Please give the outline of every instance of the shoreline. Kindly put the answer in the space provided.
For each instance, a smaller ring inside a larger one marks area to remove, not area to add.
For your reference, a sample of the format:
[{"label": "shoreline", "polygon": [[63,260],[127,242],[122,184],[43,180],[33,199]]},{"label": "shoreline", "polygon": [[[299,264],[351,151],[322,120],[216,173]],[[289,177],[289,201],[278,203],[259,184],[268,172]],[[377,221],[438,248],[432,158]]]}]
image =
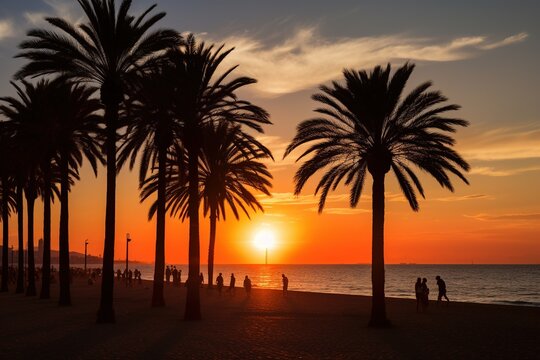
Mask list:
[{"label": "shoreline", "polygon": [[254,288],[248,298],[242,288],[237,287],[234,296],[224,291],[220,296],[216,289],[200,289],[203,320],[194,322],[183,321],[186,287],[165,286],[166,308],[150,308],[152,282],[147,280],[129,287],[116,281],[114,294],[117,324],[96,325],[95,317],[99,301],[100,284],[88,285],[80,278],[72,284],[72,307],[57,306],[58,284],[51,288],[51,299],[46,300],[14,294],[14,287],[7,293],[0,293],[0,345],[6,358],[22,359],[41,354],[41,358],[71,359],[122,358],[255,359],[259,358],[298,359],[473,359],[481,358],[500,359],[512,358],[533,359],[538,355],[537,335],[540,331],[540,308],[533,307],[453,302],[448,306],[437,306],[432,300],[426,313],[416,313],[415,300],[387,297],[387,313],[394,326],[389,329],[367,328],[371,304],[370,296],[316,293],[291,290],[285,297],[280,290]]}]

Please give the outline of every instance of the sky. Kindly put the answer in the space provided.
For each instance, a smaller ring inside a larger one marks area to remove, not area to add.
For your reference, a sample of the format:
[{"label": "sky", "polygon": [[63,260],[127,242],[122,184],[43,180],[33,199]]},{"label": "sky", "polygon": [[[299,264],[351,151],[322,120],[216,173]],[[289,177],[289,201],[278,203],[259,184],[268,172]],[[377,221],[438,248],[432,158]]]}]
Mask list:
[{"label": "sky", "polygon": [[[318,0],[288,1],[193,1],[157,0],[158,10],[168,14],[157,26],[193,33],[202,40],[235,48],[223,67],[240,64],[234,74],[255,77],[259,82],[240,94],[270,112],[273,125],[266,128],[261,140],[272,150],[276,161],[268,164],[274,177],[271,197],[258,195],[266,211],[236,221],[232,215],[217,228],[216,263],[264,263],[264,251],[254,246],[253,241],[260,230],[273,231],[276,243],[269,251],[269,263],[369,263],[371,259],[371,181],[367,182],[357,209],[348,208],[348,188],[340,187],[330,195],[323,214],[316,213],[317,198],[313,196],[314,185],[321,175],[316,174],[297,198],[293,194],[297,152],[282,160],[284,149],[293,137],[298,123],[311,117],[317,104],[310,98],[321,84],[341,79],[343,68],[366,69],[389,63],[396,67],[408,61],[416,63],[407,90],[429,80],[452,102],[463,107],[454,114],[471,122],[469,127],[458,131],[456,148],[471,165],[468,186],[454,178],[455,192],[441,189],[435,181],[418,170],[427,197],[421,200],[419,213],[412,211],[401,195],[395,177],[387,177],[385,251],[386,263],[540,263],[540,74],[540,28],[537,17],[540,12],[540,3],[536,1],[322,1]],[[75,22],[85,21],[76,2],[69,0],[0,0],[0,96],[15,95],[10,82],[24,60],[14,58],[27,30],[46,26],[44,16],[60,16]],[[100,255],[103,251],[105,208],[105,168],[95,178],[88,166],[82,166],[80,182],[73,188],[70,198],[70,250],[84,252],[84,241],[89,240],[89,254]],[[154,259],[155,222],[146,220],[149,203],[139,204],[137,172],[124,167],[117,179],[116,259],[124,259],[126,233],[131,234],[130,258],[150,262]],[[187,263],[188,227],[178,219],[169,218],[167,222],[166,263]],[[201,262],[207,263],[208,225],[206,219],[201,221]],[[59,207],[56,201],[53,210],[53,248],[57,248]],[[134,0],[131,12],[138,14],[156,1]],[[36,239],[42,235],[42,204],[36,207]],[[11,218],[10,244],[16,244],[16,221]]]}]

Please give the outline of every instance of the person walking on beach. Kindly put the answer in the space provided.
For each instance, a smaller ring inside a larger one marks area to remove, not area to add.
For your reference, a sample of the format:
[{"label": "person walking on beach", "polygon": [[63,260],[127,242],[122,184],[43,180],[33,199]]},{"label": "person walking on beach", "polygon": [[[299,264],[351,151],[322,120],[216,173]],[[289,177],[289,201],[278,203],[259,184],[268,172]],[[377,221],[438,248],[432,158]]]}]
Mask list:
[{"label": "person walking on beach", "polygon": [[204,282],[204,276],[202,272],[199,275],[199,284],[202,289]]},{"label": "person walking on beach", "polygon": [[246,275],[243,284],[244,288],[246,292],[247,296],[250,296],[251,289],[252,285],[251,281],[248,277],[248,275]]},{"label": "person walking on beach", "polygon": [[416,306],[416,311],[419,313],[422,307],[422,296],[423,298],[422,289],[422,282],[420,277],[418,277],[416,282],[415,285]]},{"label": "person walking on beach", "polygon": [[227,290],[233,294],[235,293],[235,281],[234,273],[231,273],[229,289]]},{"label": "person walking on beach", "polygon": [[224,280],[222,274],[223,273],[219,273],[218,277],[216,279],[217,288],[220,295],[221,295],[222,289],[224,284]]},{"label": "person walking on beach", "polygon": [[422,294],[422,301],[423,309],[426,310],[429,304],[429,289],[427,285],[427,279],[423,277],[421,286]]},{"label": "person walking on beach", "polygon": [[288,291],[288,285],[289,281],[285,274],[282,274],[283,293],[283,295],[286,295]]},{"label": "person walking on beach", "polygon": [[445,298],[447,302],[447,307],[450,301],[446,294],[446,285],[444,280],[438,275],[436,277],[438,289],[438,297],[437,304],[440,304],[440,302],[443,297]]},{"label": "person walking on beach", "polygon": [[166,266],[166,272],[165,270],[166,278],[166,283],[169,284],[170,282],[171,274],[171,270],[169,266]]},{"label": "person walking on beach", "polygon": [[174,267],[173,265],[172,275],[173,281],[173,285],[177,286],[177,282],[178,272],[175,265]]}]

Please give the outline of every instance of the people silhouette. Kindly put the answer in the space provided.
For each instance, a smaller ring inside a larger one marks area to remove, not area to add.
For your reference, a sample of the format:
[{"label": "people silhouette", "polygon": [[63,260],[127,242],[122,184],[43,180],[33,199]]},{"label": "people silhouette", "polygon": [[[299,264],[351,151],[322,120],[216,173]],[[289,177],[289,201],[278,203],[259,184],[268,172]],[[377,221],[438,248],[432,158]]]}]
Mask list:
[{"label": "people silhouette", "polygon": [[283,295],[286,295],[288,291],[288,285],[289,281],[285,274],[282,274],[283,293]]},{"label": "people silhouette", "polygon": [[416,282],[415,285],[416,306],[416,311],[418,312],[421,310],[422,306],[422,300],[423,296],[422,287],[422,282],[420,277],[418,277]]},{"label": "people silhouette", "polygon": [[178,284],[177,285],[178,272],[176,268],[176,266],[173,266],[172,272],[173,284],[173,285],[177,286]]},{"label": "people silhouette", "polygon": [[199,284],[202,289],[204,282],[204,276],[202,272],[199,275]]},{"label": "people silhouette", "polygon": [[166,283],[169,284],[170,282],[171,274],[171,270],[169,266],[166,266],[166,272],[165,270],[166,278]]},{"label": "people silhouette", "polygon": [[233,294],[235,293],[235,282],[236,280],[234,276],[234,273],[231,273],[229,289],[227,290]]},{"label": "people silhouette", "polygon": [[243,285],[247,295],[249,296],[251,291],[252,284],[250,279],[249,279],[248,275],[246,275],[244,280]]},{"label": "people silhouette", "polygon": [[450,301],[446,294],[446,285],[444,280],[438,275],[436,277],[438,289],[438,298],[437,303],[438,305],[443,297],[445,298],[447,302],[447,307]]},{"label": "people silhouette", "polygon": [[216,279],[217,287],[218,291],[220,294],[221,296],[222,289],[224,284],[224,280],[222,274],[223,273],[219,273],[218,277]]},{"label": "people silhouette", "polygon": [[423,309],[426,310],[429,304],[429,289],[427,285],[427,279],[423,277],[421,286],[422,294],[422,301]]}]

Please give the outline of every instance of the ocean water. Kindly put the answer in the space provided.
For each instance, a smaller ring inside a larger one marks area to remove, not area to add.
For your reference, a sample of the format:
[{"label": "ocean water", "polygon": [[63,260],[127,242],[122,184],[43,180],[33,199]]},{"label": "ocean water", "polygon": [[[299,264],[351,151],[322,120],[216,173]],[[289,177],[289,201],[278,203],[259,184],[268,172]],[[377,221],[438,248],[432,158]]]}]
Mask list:
[{"label": "ocean water", "polygon": [[[437,289],[435,276],[440,275],[447,283],[447,294],[451,301],[456,301],[528,306],[540,306],[540,265],[386,265],[386,297],[414,298],[414,284],[417,277],[427,277],[430,290],[430,299],[437,298]],[[225,265],[217,264],[214,270],[214,278],[222,271],[227,286],[231,272],[235,274],[237,285],[241,285],[246,274],[250,277],[254,287],[281,289],[281,273],[286,274],[289,279],[289,289],[301,291],[361,295],[371,295],[371,265]],[[153,265],[133,264],[131,268],[138,268],[142,273],[142,279],[153,280]],[[187,265],[174,265],[182,271],[182,282],[187,278]],[[201,268],[207,284],[207,268],[204,264]]]}]

